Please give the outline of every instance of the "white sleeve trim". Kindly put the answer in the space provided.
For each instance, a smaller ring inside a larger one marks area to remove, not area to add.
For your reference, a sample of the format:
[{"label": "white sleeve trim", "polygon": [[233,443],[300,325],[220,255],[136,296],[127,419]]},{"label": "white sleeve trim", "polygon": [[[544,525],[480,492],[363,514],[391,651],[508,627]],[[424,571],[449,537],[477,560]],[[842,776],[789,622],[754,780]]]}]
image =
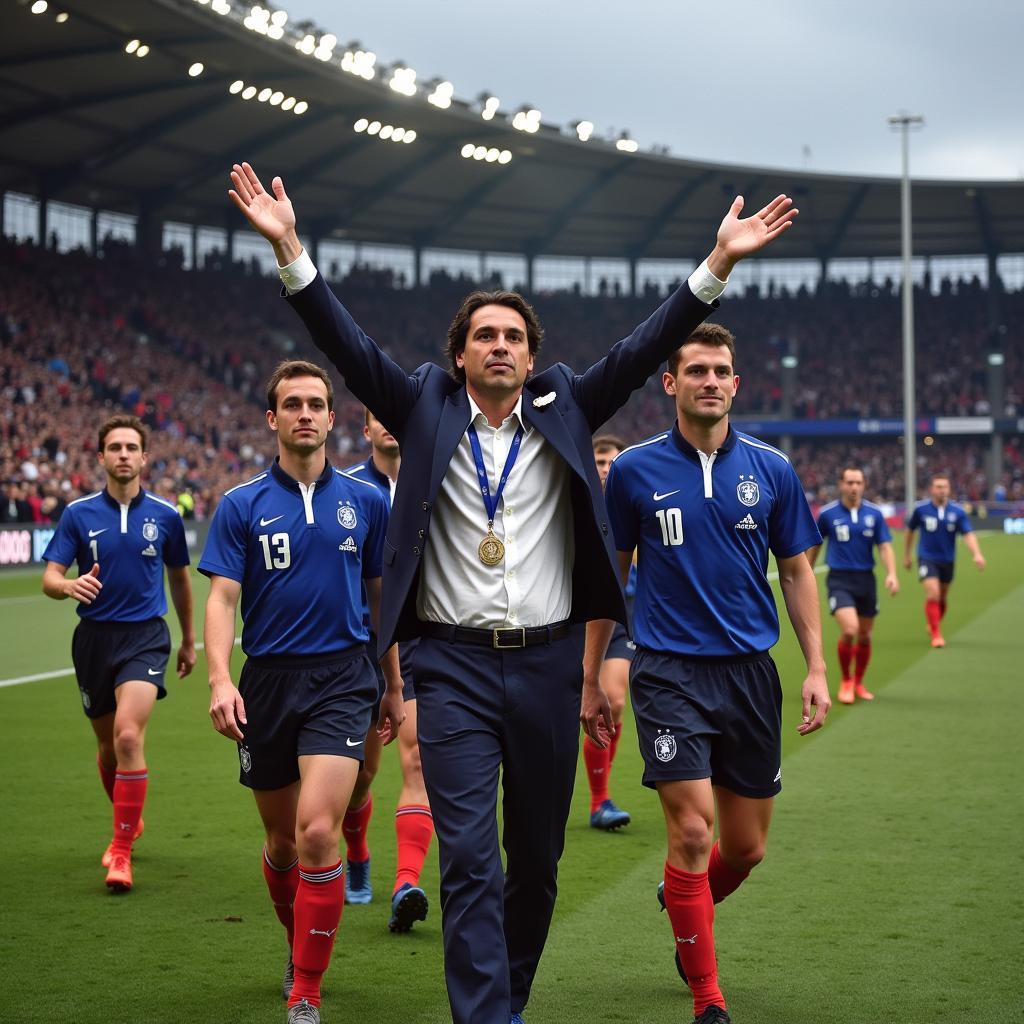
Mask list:
[{"label": "white sleeve trim", "polygon": [[304,289],[315,279],[317,272],[316,267],[307,251],[303,248],[299,256],[291,263],[283,267],[278,267],[280,277],[287,293],[292,295]]}]

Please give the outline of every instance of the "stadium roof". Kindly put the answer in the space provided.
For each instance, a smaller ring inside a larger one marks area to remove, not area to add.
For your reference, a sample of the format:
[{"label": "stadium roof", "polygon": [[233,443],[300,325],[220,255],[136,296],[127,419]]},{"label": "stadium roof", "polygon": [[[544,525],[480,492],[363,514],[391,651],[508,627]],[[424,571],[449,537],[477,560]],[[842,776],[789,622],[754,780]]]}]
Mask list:
[{"label": "stadium roof", "polygon": [[[239,228],[241,221],[225,196],[230,163],[247,158],[263,175],[282,174],[300,215],[300,228],[319,237],[497,252],[638,258],[700,257],[729,200],[736,192],[759,204],[786,190],[801,208],[801,226],[771,250],[776,258],[896,257],[900,252],[900,181],[696,162],[654,153],[622,151],[606,140],[580,141],[569,128],[542,124],[532,133],[514,129],[506,112],[484,121],[478,105],[453,100],[446,110],[426,101],[431,86],[407,97],[389,87],[391,70],[367,80],[341,69],[344,44],[329,48],[316,26],[285,24],[278,33],[269,16],[235,0],[23,0],[7,14],[0,44],[0,188],[156,219]],[[926,181],[913,183],[914,248],[917,255],[1024,253],[1024,182]],[[360,119],[417,133],[412,143],[355,129]],[[479,158],[461,155],[471,145]]]}]

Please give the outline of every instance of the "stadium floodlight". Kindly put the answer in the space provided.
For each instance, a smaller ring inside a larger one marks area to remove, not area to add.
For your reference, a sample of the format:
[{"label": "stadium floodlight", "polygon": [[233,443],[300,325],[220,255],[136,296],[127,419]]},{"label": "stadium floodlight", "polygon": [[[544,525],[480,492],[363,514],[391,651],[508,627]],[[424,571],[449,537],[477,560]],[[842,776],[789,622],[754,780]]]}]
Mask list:
[{"label": "stadium floodlight", "polygon": [[401,140],[403,144],[408,144],[412,143],[416,140],[417,136],[417,132],[414,130],[407,130]]},{"label": "stadium floodlight", "polygon": [[367,134],[374,136],[380,132],[382,126],[380,121],[374,120],[367,126]]},{"label": "stadium floodlight", "polygon": [[281,104],[284,98],[283,92],[279,91],[274,91],[271,95],[268,101],[271,106],[277,106]]},{"label": "stadium floodlight", "polygon": [[379,138],[386,140],[390,138],[394,130],[393,126],[389,124],[384,124],[379,133]]},{"label": "stadium floodlight", "polygon": [[55,16],[55,20],[57,24],[63,24],[67,22],[69,18],[69,12],[60,12]]},{"label": "stadium floodlight", "polygon": [[140,40],[136,39],[131,39],[125,46],[125,52],[129,54],[134,54],[140,46]]},{"label": "stadium floodlight", "polygon": [[376,54],[371,51],[365,51],[359,47],[358,43],[352,42],[348,47],[341,60],[341,67],[343,71],[371,81],[375,76]]},{"label": "stadium floodlight", "polygon": [[30,9],[31,13],[37,15],[45,13],[48,7],[47,0],[35,0]]},{"label": "stadium floodlight", "polygon": [[334,49],[337,43],[337,37],[331,33],[326,33],[319,41],[313,53],[314,57],[325,62],[330,60],[333,56]]},{"label": "stadium floodlight", "polygon": [[512,126],[518,130],[531,134],[536,133],[540,126],[541,120],[541,112],[535,108],[527,107],[522,107],[514,115],[512,121]]},{"label": "stadium floodlight", "polygon": [[505,149],[500,152],[498,158],[498,162],[503,165],[504,165],[510,162],[512,158],[512,154],[509,150]]},{"label": "stadium floodlight", "polygon": [[189,76],[194,78],[202,75],[205,69],[203,62],[195,62],[189,67],[188,72]]},{"label": "stadium floodlight", "polygon": [[231,9],[230,4],[224,0],[212,0],[211,9],[216,13],[223,16],[229,14]]},{"label": "stadium floodlight", "polygon": [[243,100],[249,100],[253,98],[256,94],[257,90],[255,86],[250,85],[244,89],[244,90],[241,94]]},{"label": "stadium floodlight", "polygon": [[303,115],[309,108],[309,104],[303,100],[299,100],[293,108],[294,115]]},{"label": "stadium floodlight", "polygon": [[487,150],[485,158],[487,162],[492,163],[497,161],[500,155],[500,152],[497,147],[492,147]]},{"label": "stadium floodlight", "polygon": [[290,111],[296,104],[296,97],[290,96],[284,99],[281,104],[281,109],[284,111]]},{"label": "stadium floodlight", "polygon": [[360,118],[353,124],[353,130],[358,133],[365,132],[369,125],[369,121],[365,118]]},{"label": "stadium floodlight", "polygon": [[987,357],[988,366],[989,365],[994,367],[1003,366],[1005,362],[1005,357],[1003,352],[990,352]]},{"label": "stadium floodlight", "polygon": [[474,143],[467,143],[460,149],[461,156],[466,159],[471,158],[475,149]]},{"label": "stadium floodlight", "polygon": [[391,141],[396,142],[401,142],[405,135],[406,129],[400,126],[394,128],[391,137]]},{"label": "stadium floodlight", "polygon": [[485,93],[479,97],[482,105],[481,110],[481,118],[488,121],[492,120],[498,111],[500,104],[499,98]]},{"label": "stadium floodlight", "polygon": [[446,109],[451,106],[452,99],[454,92],[454,87],[452,83],[448,81],[440,81],[435,83],[433,91],[427,97],[429,103],[436,106],[441,109]]},{"label": "stadium floodlight", "polygon": [[473,159],[477,161],[485,160],[487,152],[487,147],[480,145],[475,147],[473,154]]},{"label": "stadium floodlight", "polygon": [[251,7],[250,12],[243,20],[243,26],[252,31],[266,35],[270,21],[270,11],[257,4]]},{"label": "stadium floodlight", "polygon": [[142,43],[138,48],[135,53],[138,58],[142,58],[148,55],[150,48],[148,44]]},{"label": "stadium floodlight", "polygon": [[391,73],[392,77],[388,83],[391,89],[401,94],[408,96],[414,95],[416,91],[416,71],[411,68],[400,64],[393,67]]},{"label": "stadium floodlight", "polygon": [[270,98],[273,92],[273,90],[269,87],[265,87],[259,91],[257,98],[258,102],[267,102]]},{"label": "stadium floodlight", "polygon": [[629,137],[627,133],[623,132],[617,140],[615,144],[617,149],[623,152],[632,153],[636,153],[640,145],[636,141]]},{"label": "stadium floodlight", "polygon": [[285,11],[280,9],[273,12],[270,19],[272,25],[283,29],[288,20],[288,13]]},{"label": "stadium floodlight", "polygon": [[586,142],[592,137],[594,130],[594,123],[588,120],[581,120],[573,123],[573,128],[577,135],[579,141]]},{"label": "stadium floodlight", "polygon": [[316,47],[316,42],[314,36],[310,34],[307,34],[295,44],[295,48],[306,55],[312,55]]},{"label": "stadium floodlight", "polygon": [[243,80],[235,80],[229,87],[229,91],[232,95],[236,95],[242,91],[245,87]]}]

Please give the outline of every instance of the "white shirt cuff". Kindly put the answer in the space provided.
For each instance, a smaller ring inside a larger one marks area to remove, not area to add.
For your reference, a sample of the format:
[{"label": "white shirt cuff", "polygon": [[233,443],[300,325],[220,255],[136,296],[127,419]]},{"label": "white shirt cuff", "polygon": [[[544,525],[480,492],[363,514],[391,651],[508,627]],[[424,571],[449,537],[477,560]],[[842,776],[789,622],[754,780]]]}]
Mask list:
[{"label": "white shirt cuff", "polygon": [[292,295],[307,287],[316,278],[317,270],[307,251],[303,248],[299,256],[291,263],[283,267],[278,267],[279,274],[287,294]]},{"label": "white shirt cuff", "polygon": [[704,260],[700,266],[688,277],[688,284],[695,297],[708,304],[712,303],[722,294],[726,287],[728,279],[722,281],[712,274],[708,267],[707,260]]}]

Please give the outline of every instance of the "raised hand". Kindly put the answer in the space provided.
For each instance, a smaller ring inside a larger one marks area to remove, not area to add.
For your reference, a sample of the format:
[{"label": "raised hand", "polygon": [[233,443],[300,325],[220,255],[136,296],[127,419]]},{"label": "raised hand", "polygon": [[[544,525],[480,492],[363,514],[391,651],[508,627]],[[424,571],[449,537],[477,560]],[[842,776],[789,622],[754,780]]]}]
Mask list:
[{"label": "raised hand", "polygon": [[296,219],[291,202],[287,195],[281,177],[275,176],[271,182],[272,194],[265,190],[259,178],[249,163],[234,164],[230,175],[234,188],[229,190],[228,195],[257,232],[274,245],[280,243],[295,232]]},{"label": "raised hand", "polygon": [[792,204],[793,200],[784,195],[780,195],[752,216],[741,219],[740,214],[744,205],[743,196],[737,196],[718,229],[715,249],[708,260],[709,269],[717,277],[724,280],[738,261],[762,249],[788,230],[799,212]]}]

